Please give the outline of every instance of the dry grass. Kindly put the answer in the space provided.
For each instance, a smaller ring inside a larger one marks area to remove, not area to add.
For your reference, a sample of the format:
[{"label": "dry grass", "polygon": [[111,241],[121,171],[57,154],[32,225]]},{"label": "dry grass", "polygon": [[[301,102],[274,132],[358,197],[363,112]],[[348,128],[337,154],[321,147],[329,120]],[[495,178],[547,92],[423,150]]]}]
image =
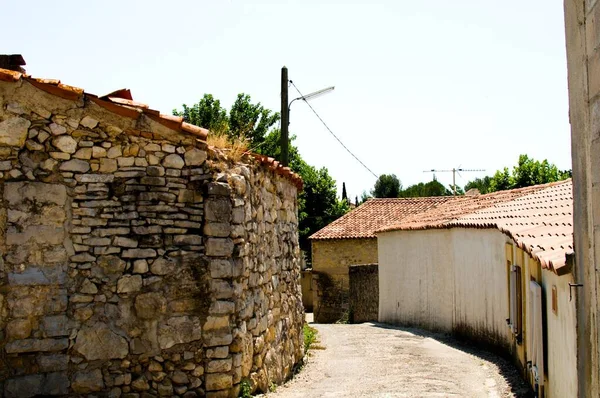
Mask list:
[{"label": "dry grass", "polygon": [[213,146],[224,151],[229,159],[235,162],[240,161],[243,156],[248,152],[248,141],[243,137],[238,137],[232,138],[223,133],[219,134],[213,133],[209,133],[207,139],[208,145]]}]

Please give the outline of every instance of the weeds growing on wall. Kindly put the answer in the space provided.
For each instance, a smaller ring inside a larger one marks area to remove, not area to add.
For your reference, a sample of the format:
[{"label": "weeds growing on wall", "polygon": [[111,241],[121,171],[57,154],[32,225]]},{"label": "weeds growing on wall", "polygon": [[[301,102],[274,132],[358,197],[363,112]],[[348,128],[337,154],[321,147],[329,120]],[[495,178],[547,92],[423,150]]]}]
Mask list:
[{"label": "weeds growing on wall", "polygon": [[251,390],[251,385],[248,379],[241,380],[239,394],[238,396],[241,398],[250,398],[252,397]]},{"label": "weeds growing on wall", "polygon": [[224,150],[229,158],[233,161],[236,162],[240,161],[244,154],[248,153],[248,140],[243,137],[231,137],[225,134],[219,134],[212,132],[207,137],[207,141],[208,145]]}]

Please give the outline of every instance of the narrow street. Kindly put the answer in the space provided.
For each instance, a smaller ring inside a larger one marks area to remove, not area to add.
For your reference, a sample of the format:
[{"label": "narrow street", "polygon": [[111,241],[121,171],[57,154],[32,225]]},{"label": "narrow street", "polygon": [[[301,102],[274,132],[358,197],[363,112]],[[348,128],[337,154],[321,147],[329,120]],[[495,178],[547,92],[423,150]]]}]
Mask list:
[{"label": "narrow street", "polygon": [[325,324],[312,324],[319,332],[315,349],[310,351],[308,362],[296,377],[283,386],[278,387],[275,393],[267,394],[271,398],[314,397],[517,397],[527,396],[527,389],[514,368],[506,361],[488,353],[479,353],[470,347],[459,344],[449,338],[415,329],[397,328],[381,324],[366,323],[353,325]]}]

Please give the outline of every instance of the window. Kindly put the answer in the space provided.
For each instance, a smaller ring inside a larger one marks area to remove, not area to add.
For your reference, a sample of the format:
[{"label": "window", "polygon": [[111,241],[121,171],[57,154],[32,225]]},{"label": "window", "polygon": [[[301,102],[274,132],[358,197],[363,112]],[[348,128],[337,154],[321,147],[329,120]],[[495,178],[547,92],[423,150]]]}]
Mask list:
[{"label": "window", "polygon": [[521,290],[522,283],[521,268],[513,264],[510,269],[510,312],[509,325],[519,344],[521,343],[522,339],[522,288]]},{"label": "window", "polygon": [[552,311],[555,313],[553,314],[557,314],[558,310],[557,288],[554,284],[552,287]]}]

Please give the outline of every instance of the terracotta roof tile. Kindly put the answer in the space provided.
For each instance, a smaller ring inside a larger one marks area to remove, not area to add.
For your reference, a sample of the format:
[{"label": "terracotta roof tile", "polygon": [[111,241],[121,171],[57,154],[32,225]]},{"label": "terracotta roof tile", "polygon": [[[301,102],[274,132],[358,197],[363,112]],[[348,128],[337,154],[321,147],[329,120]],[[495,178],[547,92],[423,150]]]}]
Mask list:
[{"label": "terracotta roof tile", "polygon": [[439,205],[452,201],[457,199],[451,197],[427,197],[423,198],[404,198],[370,199],[355,209],[310,236],[312,240],[330,239],[376,238],[375,231],[393,224],[396,224],[404,219],[413,215],[422,213]]},{"label": "terracotta roof tile", "polygon": [[542,267],[554,270],[558,275],[569,271],[566,265],[566,255],[573,251],[573,208],[572,181],[570,180],[513,190],[501,191],[476,197],[464,198],[441,205],[426,212],[412,216],[394,225],[382,228],[379,232],[398,230],[411,230],[462,227],[473,228],[496,228],[510,236],[518,246],[540,261]]},{"label": "terracotta roof tile", "polygon": [[[41,90],[64,99],[75,101],[82,100],[89,100],[106,109],[121,116],[137,120],[140,116],[144,115],[170,129],[195,136],[199,140],[205,142],[209,133],[207,129],[184,122],[181,117],[162,114],[156,110],[150,109],[148,105],[134,101],[129,89],[120,89],[101,97],[86,92],[80,88],[67,85],[56,79],[50,79],[34,78],[20,72],[0,68],[0,81],[13,82],[25,80]],[[293,172],[289,168],[285,168],[272,158],[256,155],[255,158],[278,174],[288,178],[300,189],[302,188],[302,181],[299,175]]]}]

